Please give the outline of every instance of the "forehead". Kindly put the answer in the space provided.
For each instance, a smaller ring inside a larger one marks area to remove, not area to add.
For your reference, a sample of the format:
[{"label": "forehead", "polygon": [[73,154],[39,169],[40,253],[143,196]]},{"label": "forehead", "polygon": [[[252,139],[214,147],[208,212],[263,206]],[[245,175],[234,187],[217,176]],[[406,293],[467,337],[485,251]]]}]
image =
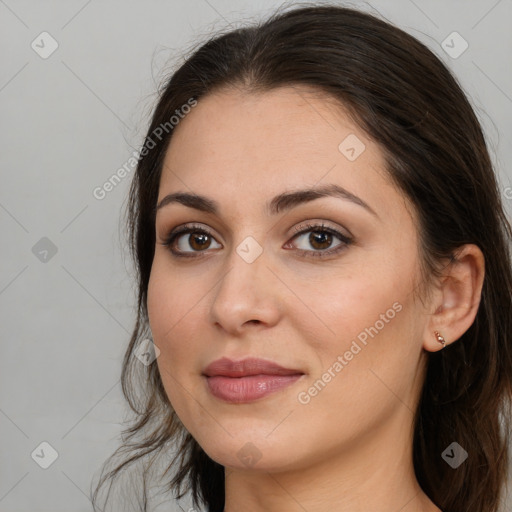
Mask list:
[{"label": "forehead", "polygon": [[203,193],[207,192],[221,203],[242,196],[247,200],[263,202],[268,198],[284,191],[330,183],[338,184],[364,199],[376,210],[389,210],[392,205],[395,209],[403,199],[402,195],[391,183],[385,169],[385,160],[379,148],[334,99],[310,89],[294,87],[285,87],[266,92],[254,94],[235,89],[225,90],[211,94],[199,100],[198,105],[176,126],[164,160],[159,197],[176,190]]},{"label": "forehead", "polygon": [[361,140],[367,137],[356,123],[352,121],[339,103],[321,92],[299,87],[284,87],[261,93],[250,93],[232,88],[213,93],[199,100],[198,104],[193,110],[176,128],[169,147],[170,158],[178,157],[176,149],[188,151],[187,160],[191,157],[190,150],[194,147],[194,155],[201,159],[206,152],[209,157],[218,160],[227,160],[236,156],[243,161],[249,157],[256,158],[256,162],[264,162],[277,157],[281,160],[300,160],[303,156],[314,155],[337,160],[340,155],[339,144],[350,134],[356,135]]}]

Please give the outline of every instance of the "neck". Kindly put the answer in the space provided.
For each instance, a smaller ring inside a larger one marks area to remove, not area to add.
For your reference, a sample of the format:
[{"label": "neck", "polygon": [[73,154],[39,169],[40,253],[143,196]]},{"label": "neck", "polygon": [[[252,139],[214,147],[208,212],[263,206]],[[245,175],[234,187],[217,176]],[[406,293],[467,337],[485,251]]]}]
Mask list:
[{"label": "neck", "polygon": [[291,512],[322,512],[329,510],[352,512],[366,512],[370,511],[391,512],[441,512],[423,492],[416,479],[412,459],[412,431],[404,432],[398,443],[396,435],[398,426],[410,423],[410,410],[402,407],[402,416],[398,415],[363,438],[328,454],[322,454],[314,461],[305,462],[303,466],[286,471],[280,471],[269,468],[225,468],[225,512],[237,512],[241,510],[249,512],[281,512],[285,510]]}]

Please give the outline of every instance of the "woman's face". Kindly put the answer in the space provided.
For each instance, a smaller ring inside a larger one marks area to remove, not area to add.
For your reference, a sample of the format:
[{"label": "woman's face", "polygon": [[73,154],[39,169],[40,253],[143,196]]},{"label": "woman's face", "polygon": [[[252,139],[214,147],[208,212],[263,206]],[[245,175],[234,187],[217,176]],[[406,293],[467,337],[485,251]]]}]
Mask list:
[{"label": "woman's face", "polygon": [[[156,219],[156,245],[148,292],[148,311],[154,342],[160,351],[157,363],[167,395],[182,423],[212,459],[231,469],[294,469],[358,453],[386,440],[386,449],[394,452],[408,443],[414,408],[423,379],[425,326],[429,315],[414,295],[421,280],[416,222],[410,205],[386,177],[382,153],[360,128],[325,98],[311,96],[305,89],[283,88],[260,95],[228,90],[205,97],[177,126],[166,155],[157,202],[172,194],[184,194],[159,208]],[[206,367],[222,357],[235,362],[248,358],[262,359],[290,370],[279,375],[264,365],[233,366],[229,376],[225,365],[205,376]],[[162,245],[171,233],[186,226],[191,232],[179,234],[169,246]],[[304,190],[325,190],[330,193],[304,193],[288,196]]]}]

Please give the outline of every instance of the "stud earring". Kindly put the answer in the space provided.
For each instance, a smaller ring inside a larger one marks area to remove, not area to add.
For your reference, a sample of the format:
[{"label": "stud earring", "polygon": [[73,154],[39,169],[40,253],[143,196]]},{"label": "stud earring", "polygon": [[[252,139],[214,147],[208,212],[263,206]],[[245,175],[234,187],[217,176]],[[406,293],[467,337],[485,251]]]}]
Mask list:
[{"label": "stud earring", "polygon": [[445,346],[446,342],[444,338],[438,331],[434,331],[434,333],[437,339],[437,341],[443,345],[443,349]]}]

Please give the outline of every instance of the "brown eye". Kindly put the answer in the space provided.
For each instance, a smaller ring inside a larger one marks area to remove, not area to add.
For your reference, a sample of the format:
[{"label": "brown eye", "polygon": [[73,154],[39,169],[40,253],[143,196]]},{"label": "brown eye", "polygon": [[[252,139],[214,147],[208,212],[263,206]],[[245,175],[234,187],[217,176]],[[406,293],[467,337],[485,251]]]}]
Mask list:
[{"label": "brown eye", "polygon": [[[331,256],[343,250],[353,242],[352,238],[343,234],[332,228],[326,227],[323,225],[307,225],[304,229],[298,228],[298,234],[294,236],[293,243],[289,242],[286,247],[296,247],[299,252],[306,256],[319,257],[326,257]],[[334,245],[333,244],[337,238],[340,241]]]},{"label": "brown eye", "polygon": [[[207,231],[204,228],[192,226],[186,226],[170,233],[162,243],[165,246],[176,256],[193,257],[195,253],[201,253],[206,251],[204,250],[211,248],[213,242],[217,243],[212,235]],[[221,248],[220,244],[214,248]]]},{"label": "brown eye", "polygon": [[311,232],[309,236],[309,240],[308,240],[312,247],[316,249],[325,249],[329,247],[332,243],[333,235],[330,233],[318,231],[315,232]]},{"label": "brown eye", "polygon": [[202,233],[194,232],[189,235],[188,244],[195,250],[201,251],[200,250],[208,248],[211,243],[211,240],[208,234]]},{"label": "brown eye", "polygon": [[[298,248],[295,242],[286,242],[285,249],[294,248],[303,255],[309,257],[327,257],[332,256],[345,249],[353,242],[352,238],[322,224],[323,225],[308,225],[294,236],[292,240],[299,240]],[[170,233],[162,243],[162,245],[166,246],[175,257],[198,257],[209,252],[208,249],[215,249],[222,248],[222,245],[218,243],[210,232],[199,226],[183,226]],[[338,243],[334,244],[336,239],[338,239]],[[217,244],[217,247],[211,244]]]}]

